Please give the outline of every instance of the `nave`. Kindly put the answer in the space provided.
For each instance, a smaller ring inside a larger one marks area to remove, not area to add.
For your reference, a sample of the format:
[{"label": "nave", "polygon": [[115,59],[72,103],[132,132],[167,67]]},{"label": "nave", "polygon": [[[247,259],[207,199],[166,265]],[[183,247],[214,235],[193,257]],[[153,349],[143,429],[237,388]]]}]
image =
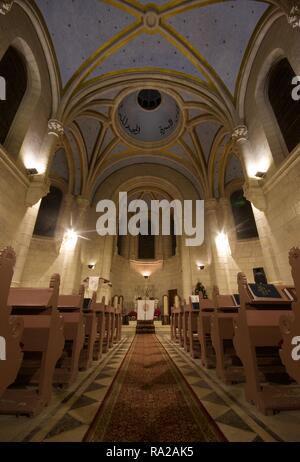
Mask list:
[{"label": "nave", "polygon": [[161,441],[228,442],[300,441],[300,34],[300,5],[298,0],[151,0],[0,0],[0,442]]},{"label": "nave", "polygon": [[[286,411],[273,416],[264,416],[245,400],[243,384],[226,385],[219,380],[214,369],[207,369],[203,367],[199,358],[194,359],[177,344],[171,341],[169,328],[156,321],[156,336],[161,348],[177,369],[177,394],[183,386],[185,391],[184,408],[188,399],[198,399],[197,410],[213,429],[204,440],[198,428],[197,438],[182,438],[182,433],[174,433],[181,425],[181,421],[172,421],[170,434],[165,426],[161,429],[161,421],[155,421],[153,433],[149,438],[149,442],[182,442],[218,441],[241,442],[278,442],[299,441],[300,411]],[[119,388],[119,381],[116,376],[135,338],[136,324],[133,320],[130,326],[123,326],[123,338],[120,344],[104,355],[101,361],[93,364],[93,368],[89,371],[80,373],[75,383],[67,390],[54,390],[51,405],[36,418],[0,416],[0,442],[74,442],[89,441],[100,442],[101,438],[95,436],[95,424],[100,423],[98,414],[106,400],[106,396],[112,384]],[[130,414],[124,415],[123,409],[118,423],[119,437],[110,438],[106,433],[106,442],[143,442],[147,440],[137,438],[141,431],[140,420],[133,422]],[[146,388],[150,397],[150,405],[156,407],[161,403],[164,410],[168,399],[168,388],[162,396],[151,396],[152,389],[156,390],[156,385],[153,383]],[[134,410],[143,418],[144,407],[138,399],[139,408]],[[178,413],[181,407],[176,401],[172,403]],[[144,405],[149,409],[149,399]],[[189,423],[193,426],[194,418]],[[131,396],[130,403],[134,402]],[[158,380],[159,386],[162,380]]]}]

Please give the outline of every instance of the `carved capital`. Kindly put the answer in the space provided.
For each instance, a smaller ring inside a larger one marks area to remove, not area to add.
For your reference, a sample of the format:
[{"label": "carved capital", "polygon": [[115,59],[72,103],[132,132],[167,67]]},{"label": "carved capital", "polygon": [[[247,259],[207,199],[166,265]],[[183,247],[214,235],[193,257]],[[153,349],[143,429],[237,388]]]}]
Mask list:
[{"label": "carved capital", "polygon": [[252,179],[248,179],[243,188],[246,199],[252,203],[256,209],[257,209],[261,211],[265,211],[267,207],[267,205],[265,195],[263,190],[261,186],[260,180]]},{"label": "carved capital", "polygon": [[78,196],[77,198],[77,202],[78,208],[80,212],[85,212],[89,206],[90,204],[89,200],[81,196]]},{"label": "carved capital", "polygon": [[216,212],[218,207],[218,201],[214,198],[209,199],[205,200],[205,209],[206,211],[211,213],[212,212]]},{"label": "carved capital", "polygon": [[31,207],[38,203],[39,201],[49,193],[50,185],[50,181],[43,174],[39,174],[37,175],[32,175],[31,178],[31,182],[27,192],[26,199],[26,205],[27,207]]},{"label": "carved capital", "polygon": [[58,138],[64,135],[64,129],[63,124],[59,121],[55,119],[50,119],[48,123],[48,134],[51,135],[52,135]]},{"label": "carved capital", "polygon": [[292,26],[292,28],[300,28],[300,2],[296,2],[298,3],[294,3],[287,15],[288,24]]},{"label": "carved capital", "polygon": [[248,139],[248,130],[247,126],[243,125],[239,125],[233,130],[232,135],[232,140],[236,142],[237,143],[243,141],[247,141]]},{"label": "carved capital", "polygon": [[13,5],[14,0],[0,0],[0,14],[5,15],[10,12],[11,9]]}]

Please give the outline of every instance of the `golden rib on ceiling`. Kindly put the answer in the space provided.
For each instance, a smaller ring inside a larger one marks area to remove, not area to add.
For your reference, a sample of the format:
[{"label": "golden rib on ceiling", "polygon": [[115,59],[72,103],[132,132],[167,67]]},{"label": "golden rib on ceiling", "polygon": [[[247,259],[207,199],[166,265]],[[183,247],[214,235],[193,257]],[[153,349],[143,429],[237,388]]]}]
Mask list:
[{"label": "golden rib on ceiling", "polygon": [[79,68],[65,87],[62,99],[61,109],[59,115],[62,118],[66,106],[69,100],[79,87],[80,90],[81,82],[87,78],[101,63],[120,48],[125,45],[139,34],[143,28],[143,24],[140,20],[124,29],[98,48]]},{"label": "golden rib on ceiling", "polygon": [[169,25],[165,23],[161,23],[160,31],[163,36],[178,49],[180,50],[183,55],[187,57],[202,74],[206,77],[208,81],[211,85],[226,102],[226,104],[231,114],[234,110],[233,105],[233,98],[226,86],[220,77],[216,72],[197,50],[182,36],[174,29]]},{"label": "golden rib on ceiling", "polygon": [[208,176],[209,188],[209,192],[212,198],[214,195],[214,175],[216,162],[216,158],[218,150],[221,144],[224,139],[228,134],[228,130],[227,130],[223,127],[221,127],[217,132],[214,138],[211,149],[209,158],[208,167]]},{"label": "golden rib on ceiling", "polygon": [[195,129],[192,129],[190,133],[191,138],[194,146],[199,158],[201,169],[203,173],[203,177],[205,182],[205,189],[208,190],[207,170],[206,166],[206,162],[204,154],[201,143]]},{"label": "golden rib on ceiling", "polygon": [[109,4],[123,10],[132,15],[138,18],[140,18],[142,12],[143,14],[144,10],[144,5],[142,5],[138,2],[134,0],[99,0],[101,3],[101,1]]},{"label": "golden rib on ceiling", "polygon": [[227,166],[228,165],[229,155],[232,151],[232,146],[234,145],[234,141],[231,139],[228,143],[222,156],[219,169],[218,188],[220,197],[223,197],[225,192],[225,178]]},{"label": "golden rib on ceiling", "polygon": [[[173,0],[164,5],[160,8],[160,12],[162,13],[165,18],[179,14],[192,9],[204,7],[215,4],[228,2],[233,0]],[[253,0],[259,3],[268,3],[276,6],[280,6],[280,0]]]}]

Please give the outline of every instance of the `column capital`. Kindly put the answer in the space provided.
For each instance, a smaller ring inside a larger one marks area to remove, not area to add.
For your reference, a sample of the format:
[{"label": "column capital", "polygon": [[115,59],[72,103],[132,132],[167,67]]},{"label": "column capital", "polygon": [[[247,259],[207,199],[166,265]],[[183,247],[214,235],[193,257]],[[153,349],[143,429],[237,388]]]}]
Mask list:
[{"label": "column capital", "polygon": [[31,181],[29,187],[27,191],[26,198],[25,202],[27,207],[32,207],[36,204],[44,197],[49,193],[50,187],[50,182],[48,178],[43,174],[38,174],[36,175],[32,175],[31,177]]},{"label": "column capital", "polygon": [[254,206],[256,208],[261,211],[265,211],[267,209],[267,205],[265,195],[263,189],[262,190],[261,180],[257,180],[252,178],[249,178],[246,182],[243,188],[246,199],[251,202]]},{"label": "column capital", "polygon": [[219,203],[221,207],[228,207],[230,204],[230,199],[226,197],[222,197],[219,199]]},{"label": "column capital", "polygon": [[218,202],[217,199],[213,198],[212,198],[205,200],[205,210],[208,212],[212,212],[217,211],[218,206]]},{"label": "column capital", "polygon": [[78,207],[80,211],[84,211],[89,207],[90,203],[90,201],[86,198],[82,196],[79,196],[76,198]]},{"label": "column capital", "polygon": [[242,124],[234,128],[232,134],[232,140],[238,143],[242,141],[246,141],[249,139],[248,136],[248,128],[246,125],[242,125]]},{"label": "column capital", "polygon": [[5,15],[10,12],[13,5],[14,0],[0,0],[0,14]]},{"label": "column capital", "polygon": [[58,138],[64,135],[64,128],[63,123],[56,119],[50,119],[48,122],[48,135],[52,135]]},{"label": "column capital", "polygon": [[300,3],[299,1],[295,1],[290,8],[290,9],[287,13],[287,19],[288,23],[293,29],[298,28],[300,28]]}]

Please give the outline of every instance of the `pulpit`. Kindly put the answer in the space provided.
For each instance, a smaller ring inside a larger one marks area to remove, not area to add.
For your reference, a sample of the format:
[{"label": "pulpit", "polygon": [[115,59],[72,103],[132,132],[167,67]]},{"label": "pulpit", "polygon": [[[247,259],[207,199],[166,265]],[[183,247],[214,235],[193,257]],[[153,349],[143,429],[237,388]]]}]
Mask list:
[{"label": "pulpit", "polygon": [[136,334],[150,334],[155,333],[154,318],[155,304],[155,300],[138,300],[138,312],[137,323]]}]

